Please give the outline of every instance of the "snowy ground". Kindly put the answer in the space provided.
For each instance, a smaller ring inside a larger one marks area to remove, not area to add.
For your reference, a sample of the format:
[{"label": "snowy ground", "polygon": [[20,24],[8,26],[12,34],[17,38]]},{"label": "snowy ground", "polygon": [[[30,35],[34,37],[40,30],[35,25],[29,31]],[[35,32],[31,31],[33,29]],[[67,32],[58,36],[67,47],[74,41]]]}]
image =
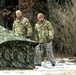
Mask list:
[{"label": "snowy ground", "polygon": [[42,66],[41,67],[37,66],[36,67],[34,70],[15,70],[11,71],[13,70],[7,71],[9,70],[5,71],[0,71],[0,75],[9,75],[7,74],[12,75],[18,75],[16,74],[21,75],[76,75],[76,63],[71,61],[75,60],[73,59],[66,59],[68,58],[62,59],[58,59],[57,57],[56,61],[57,59],[56,66],[51,66],[50,62],[48,61],[46,61],[42,62]]}]

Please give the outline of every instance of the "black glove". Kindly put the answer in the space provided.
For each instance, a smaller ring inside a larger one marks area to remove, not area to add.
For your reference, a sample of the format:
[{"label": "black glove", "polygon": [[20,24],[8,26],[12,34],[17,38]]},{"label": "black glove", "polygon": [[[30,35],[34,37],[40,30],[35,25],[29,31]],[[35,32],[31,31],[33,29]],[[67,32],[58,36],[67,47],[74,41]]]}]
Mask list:
[{"label": "black glove", "polygon": [[27,39],[32,39],[32,36],[26,36]]}]

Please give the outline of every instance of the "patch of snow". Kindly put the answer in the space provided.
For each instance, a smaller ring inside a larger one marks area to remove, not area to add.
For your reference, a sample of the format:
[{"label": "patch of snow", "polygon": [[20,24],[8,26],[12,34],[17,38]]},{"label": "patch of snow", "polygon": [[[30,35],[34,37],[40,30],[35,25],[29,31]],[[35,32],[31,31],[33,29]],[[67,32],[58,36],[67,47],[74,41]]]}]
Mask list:
[{"label": "patch of snow", "polygon": [[55,66],[52,66],[50,62],[48,61],[41,62],[43,63],[41,65],[43,66],[36,66],[36,69],[39,70],[76,70],[76,63],[72,62],[69,62],[70,59],[66,58],[62,59],[66,62],[64,63],[58,63],[60,59],[57,60],[56,58],[57,61]]},{"label": "patch of snow", "polygon": [[[35,66],[35,69],[33,70],[21,70],[7,71],[0,71],[0,74],[3,75],[70,75],[68,74],[72,75],[76,75],[76,63],[68,61],[71,59],[66,58],[62,59],[58,58],[58,60],[56,58],[56,65],[54,66],[53,67],[49,61],[43,61],[41,65],[43,66]],[[64,62],[60,63],[59,61],[62,60],[66,61],[63,63]]]}]

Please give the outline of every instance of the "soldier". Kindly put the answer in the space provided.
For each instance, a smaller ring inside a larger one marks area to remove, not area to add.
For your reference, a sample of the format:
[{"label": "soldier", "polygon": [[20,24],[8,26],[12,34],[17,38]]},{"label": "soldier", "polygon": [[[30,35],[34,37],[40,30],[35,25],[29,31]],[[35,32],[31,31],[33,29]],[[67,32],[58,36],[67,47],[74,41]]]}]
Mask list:
[{"label": "soldier", "polygon": [[41,66],[41,56],[44,50],[46,50],[46,54],[48,58],[52,65],[53,66],[55,66],[55,59],[53,54],[52,45],[52,40],[54,37],[54,31],[51,23],[48,21],[44,19],[44,15],[41,13],[40,12],[37,16],[38,21],[35,26],[35,40],[39,42],[40,43],[36,46],[35,50],[36,49],[35,53],[35,57],[34,60],[35,66]]},{"label": "soldier", "polygon": [[17,10],[16,13],[16,19],[14,20],[13,27],[13,31],[19,36],[25,38],[31,38],[32,34],[32,28],[28,19],[24,17],[23,16],[21,11],[19,10]]}]

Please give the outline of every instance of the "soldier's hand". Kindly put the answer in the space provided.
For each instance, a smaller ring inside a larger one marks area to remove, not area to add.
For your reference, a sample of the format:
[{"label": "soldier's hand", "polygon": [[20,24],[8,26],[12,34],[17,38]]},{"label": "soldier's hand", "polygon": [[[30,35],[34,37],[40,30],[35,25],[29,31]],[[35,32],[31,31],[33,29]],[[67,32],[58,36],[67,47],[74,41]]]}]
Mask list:
[{"label": "soldier's hand", "polygon": [[52,38],[47,38],[47,43],[50,43],[52,40]]},{"label": "soldier's hand", "polygon": [[27,39],[31,39],[33,37],[31,36],[26,36]]}]

